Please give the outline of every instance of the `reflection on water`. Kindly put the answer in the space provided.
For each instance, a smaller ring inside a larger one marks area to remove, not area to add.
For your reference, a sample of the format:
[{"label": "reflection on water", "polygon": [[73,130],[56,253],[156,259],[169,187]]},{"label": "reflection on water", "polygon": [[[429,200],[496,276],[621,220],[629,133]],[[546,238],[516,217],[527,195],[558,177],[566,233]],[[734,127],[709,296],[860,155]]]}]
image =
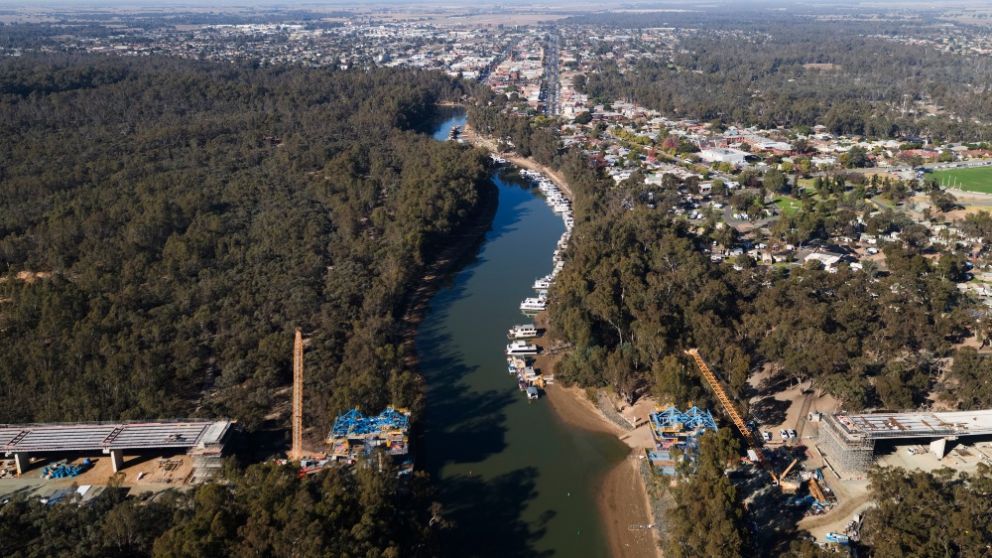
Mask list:
[{"label": "reflection on water", "polygon": [[[508,177],[494,176],[500,200],[491,228],[475,254],[469,255],[458,273],[433,298],[418,332],[417,345],[421,368],[428,386],[422,438],[417,452],[425,468],[438,482],[446,517],[456,524],[444,541],[445,556],[577,556],[607,556],[606,542],[596,506],[595,482],[626,455],[626,448],[614,437],[566,426],[552,413],[546,401],[528,401],[504,366],[505,331],[513,324],[526,321],[518,309],[519,301],[530,295],[533,280],[550,272],[552,252],[565,227],[535,191]],[[437,127],[435,139],[445,140],[451,127],[464,125],[464,114],[450,118]]]}]

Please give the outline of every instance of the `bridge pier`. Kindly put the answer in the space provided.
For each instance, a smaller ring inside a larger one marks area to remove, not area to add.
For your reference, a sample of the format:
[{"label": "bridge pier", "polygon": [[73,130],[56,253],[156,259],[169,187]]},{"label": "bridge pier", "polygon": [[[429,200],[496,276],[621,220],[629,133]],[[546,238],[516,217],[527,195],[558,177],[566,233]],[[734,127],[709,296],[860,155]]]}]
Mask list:
[{"label": "bridge pier", "polygon": [[946,455],[947,449],[947,442],[957,440],[957,436],[951,436],[938,439],[929,443],[929,451],[935,455],[938,459],[942,459]]},{"label": "bridge pier", "polygon": [[124,468],[124,455],[122,449],[110,449],[110,457],[112,465],[112,469],[114,473],[117,473]]},{"label": "bridge pier", "polygon": [[30,466],[30,455],[25,452],[14,452],[14,458],[17,475],[20,476],[26,472]]}]

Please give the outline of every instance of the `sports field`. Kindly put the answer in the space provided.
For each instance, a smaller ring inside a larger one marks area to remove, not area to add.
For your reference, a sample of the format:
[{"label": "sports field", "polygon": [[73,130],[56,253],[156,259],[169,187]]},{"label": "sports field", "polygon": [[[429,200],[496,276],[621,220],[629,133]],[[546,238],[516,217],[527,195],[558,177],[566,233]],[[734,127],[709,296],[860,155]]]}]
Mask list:
[{"label": "sports field", "polygon": [[992,167],[977,167],[975,168],[968,168],[944,170],[935,172],[930,176],[940,184],[946,187],[952,187],[967,191],[992,194]]},{"label": "sports field", "polygon": [[802,202],[790,196],[781,196],[783,197],[776,198],[773,203],[777,205],[781,213],[786,216],[794,216],[802,207]]}]

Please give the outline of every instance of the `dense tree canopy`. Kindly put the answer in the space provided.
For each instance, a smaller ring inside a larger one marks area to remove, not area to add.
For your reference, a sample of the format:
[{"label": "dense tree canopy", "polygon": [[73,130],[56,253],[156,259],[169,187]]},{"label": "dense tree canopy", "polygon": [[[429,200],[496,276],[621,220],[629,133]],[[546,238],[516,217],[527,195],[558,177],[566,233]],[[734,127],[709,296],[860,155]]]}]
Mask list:
[{"label": "dense tree canopy", "polygon": [[[587,25],[625,27],[636,37],[635,29],[654,27],[680,29],[678,44],[635,60],[625,72],[612,58],[604,59],[576,84],[597,101],[606,102],[629,98],[665,114],[733,124],[759,125],[767,127],[824,125],[834,133],[888,136],[925,133],[956,139],[987,140],[992,131],[982,118],[992,107],[992,93],[982,85],[992,78],[980,54],[952,53],[898,39],[930,36],[934,28],[923,22],[872,21],[871,17],[846,21],[840,26],[831,17],[821,21],[794,13],[798,6],[786,10],[722,7],[719,14],[712,10],[629,14],[619,13],[575,17],[565,21]],[[938,106],[961,119],[920,108],[929,103]],[[850,166],[864,166],[862,160],[851,162]]]},{"label": "dense tree canopy", "polygon": [[368,557],[433,556],[437,552],[431,492],[425,478],[418,477],[402,482],[393,474],[381,474],[369,468],[333,468],[301,479],[296,468],[269,463],[253,466],[224,483],[208,483],[188,492],[167,492],[155,497],[127,498],[124,491],[111,487],[84,506],[70,499],[51,505],[19,497],[0,507],[0,554],[9,557],[61,556],[66,558],[155,556],[161,558],[247,556]]},{"label": "dense tree canopy", "polygon": [[[9,58],[0,62],[0,256],[4,265],[0,296],[0,415],[6,421],[87,420],[224,414],[250,427],[273,410],[274,390],[287,382],[293,326],[301,325],[309,339],[309,411],[317,423],[327,424],[332,413],[356,404],[376,411],[386,404],[415,405],[420,395],[418,379],[404,364],[400,320],[419,272],[453,231],[469,221],[479,204],[485,169],[482,155],[453,143],[436,142],[407,129],[423,125],[438,101],[458,88],[444,75],[409,70],[335,71],[294,68],[262,69],[161,59],[79,58]],[[16,279],[21,272],[44,273],[38,281]]]},{"label": "dense tree canopy", "polygon": [[691,474],[683,478],[673,491],[676,506],[664,517],[666,534],[664,543],[665,555],[675,558],[694,558],[698,557],[731,558],[747,556],[748,535],[744,525],[744,511],[737,493],[737,489],[724,471],[738,460],[739,443],[730,430],[724,429],[716,433],[708,433],[701,438],[698,455],[693,465]]},{"label": "dense tree canopy", "polygon": [[986,464],[979,464],[977,473],[956,475],[947,468],[933,473],[884,467],[870,473],[870,497],[877,504],[866,511],[862,539],[874,557],[919,556],[968,557],[987,555],[992,544],[992,470]]}]

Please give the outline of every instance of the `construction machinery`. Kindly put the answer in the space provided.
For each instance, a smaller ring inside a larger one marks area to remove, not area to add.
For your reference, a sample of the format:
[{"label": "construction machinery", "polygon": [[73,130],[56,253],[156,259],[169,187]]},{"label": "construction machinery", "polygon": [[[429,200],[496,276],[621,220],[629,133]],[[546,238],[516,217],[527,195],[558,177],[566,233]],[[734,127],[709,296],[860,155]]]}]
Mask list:
[{"label": "construction machinery", "polygon": [[793,494],[797,492],[800,486],[800,482],[796,480],[788,480],[787,476],[798,462],[799,458],[794,458],[790,464],[784,469],[782,473],[778,475],[778,483],[782,492],[786,494]]},{"label": "construction machinery", "polygon": [[729,417],[757,458],[758,462],[767,470],[773,481],[777,484],[779,480],[770,463],[766,458],[761,448],[761,441],[755,433],[748,425],[716,375],[704,361],[696,348],[692,348],[685,351],[695,362],[702,375]]},{"label": "construction machinery", "polygon": [[296,327],[293,354],[293,383],[292,406],[292,447],[288,458],[293,461],[300,461],[303,457],[303,445],[302,441],[303,431],[303,354],[304,350],[301,329]]},{"label": "construction machinery", "polygon": [[746,422],[727,393],[719,379],[702,358],[697,349],[693,348],[684,352],[692,357],[701,373],[727,414],[750,447],[759,457],[759,461],[765,462],[761,449],[761,442]]},{"label": "construction machinery", "polygon": [[819,484],[815,478],[810,478],[808,481],[808,486],[810,494],[821,504],[825,504],[829,503],[829,501],[819,485]]}]

